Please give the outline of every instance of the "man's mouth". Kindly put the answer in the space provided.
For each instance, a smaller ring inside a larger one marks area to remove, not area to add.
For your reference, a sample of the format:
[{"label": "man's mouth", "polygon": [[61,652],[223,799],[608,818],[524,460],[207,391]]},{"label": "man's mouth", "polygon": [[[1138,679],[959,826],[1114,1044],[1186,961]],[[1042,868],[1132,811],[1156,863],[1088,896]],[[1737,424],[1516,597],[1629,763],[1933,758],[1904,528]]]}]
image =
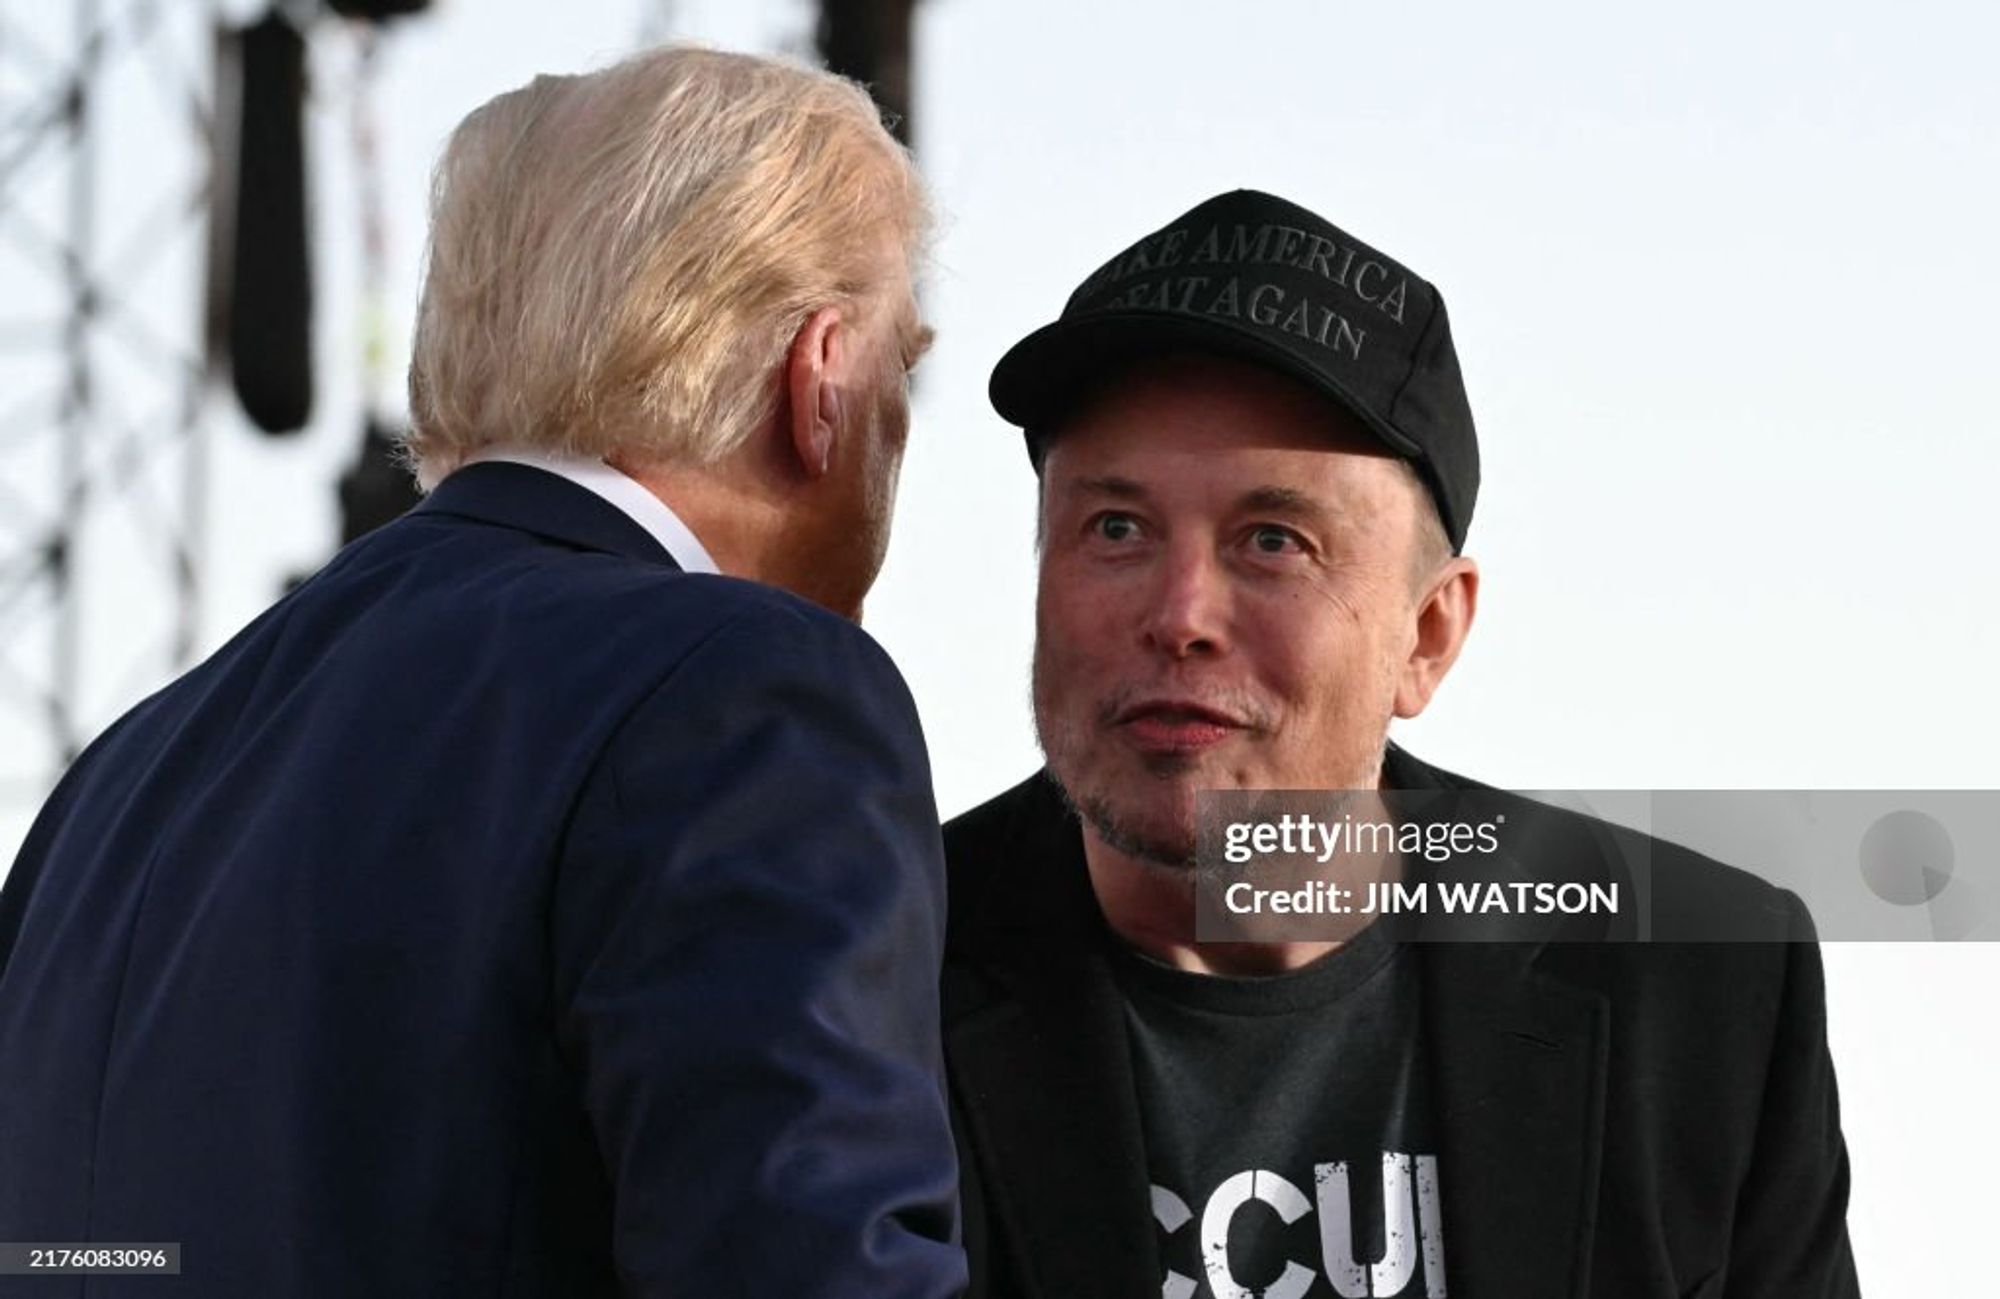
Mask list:
[{"label": "man's mouth", "polygon": [[1142,751],[1162,753],[1192,753],[1214,746],[1247,728],[1248,723],[1239,717],[1189,700],[1167,699],[1140,700],[1120,710],[1113,718],[1113,725]]}]

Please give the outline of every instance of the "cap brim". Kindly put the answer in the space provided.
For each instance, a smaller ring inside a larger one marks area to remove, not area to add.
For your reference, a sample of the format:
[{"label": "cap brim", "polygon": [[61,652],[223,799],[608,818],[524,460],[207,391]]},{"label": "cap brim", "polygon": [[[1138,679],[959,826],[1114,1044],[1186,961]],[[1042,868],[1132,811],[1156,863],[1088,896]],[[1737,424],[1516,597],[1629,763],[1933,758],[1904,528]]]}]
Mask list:
[{"label": "cap brim", "polygon": [[1094,386],[1131,362],[1181,351],[1221,355],[1261,365],[1297,379],[1334,401],[1397,454],[1422,462],[1423,450],[1355,400],[1342,383],[1285,348],[1223,322],[1205,317],[1113,312],[1054,322],[1028,335],[1008,351],[996,365],[989,383],[989,401],[1004,420],[1031,431],[1045,431],[1065,414]]}]

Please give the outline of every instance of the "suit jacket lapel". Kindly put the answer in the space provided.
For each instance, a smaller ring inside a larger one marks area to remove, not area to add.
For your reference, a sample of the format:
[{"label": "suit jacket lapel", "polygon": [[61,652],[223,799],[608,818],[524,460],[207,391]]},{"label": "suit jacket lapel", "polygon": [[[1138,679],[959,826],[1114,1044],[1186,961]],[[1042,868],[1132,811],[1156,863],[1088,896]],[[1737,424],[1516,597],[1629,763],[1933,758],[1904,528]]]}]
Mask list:
[{"label": "suit jacket lapel", "polygon": [[1105,954],[1101,920],[1087,882],[1078,830],[1050,789],[997,845],[1004,876],[991,891],[972,947],[998,993],[946,1028],[954,1091],[970,1127],[991,1210],[1019,1252],[1014,1268],[1039,1299],[1157,1294],[1161,1277],[1123,1009]]},{"label": "suit jacket lapel", "polygon": [[1551,1296],[1583,1296],[1588,1280],[1600,1158],[1609,1011],[1601,997],[1577,989],[1533,968],[1540,949],[1534,944],[1428,944],[1422,952],[1425,996],[1437,1097],[1447,1279],[1452,1290],[1487,1299],[1547,1299]]},{"label": "suit jacket lapel", "polygon": [[[1558,930],[1539,918],[1506,919],[1487,933],[1514,941],[1435,941],[1421,944],[1425,1013],[1438,1108],[1440,1172],[1448,1287],[1484,1299],[1545,1299],[1586,1294],[1599,1174],[1610,1015],[1605,999],[1558,978],[1551,970],[1567,947],[1545,941]],[[1497,798],[1503,795],[1433,769],[1392,745],[1384,759],[1389,785],[1405,790],[1477,789]],[[1489,864],[1501,878],[1531,878],[1525,864],[1506,854]],[[1551,851],[1569,840],[1526,837],[1529,852]],[[1534,824],[1515,811],[1509,813],[1518,829]]]}]

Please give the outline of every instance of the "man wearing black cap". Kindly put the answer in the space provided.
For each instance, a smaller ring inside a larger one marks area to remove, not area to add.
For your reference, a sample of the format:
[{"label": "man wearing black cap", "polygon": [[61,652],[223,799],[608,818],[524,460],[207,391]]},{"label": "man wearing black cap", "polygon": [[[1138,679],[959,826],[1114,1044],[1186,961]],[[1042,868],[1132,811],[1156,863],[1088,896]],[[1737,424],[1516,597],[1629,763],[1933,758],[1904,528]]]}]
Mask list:
[{"label": "man wearing black cap", "polygon": [[[1202,941],[1195,926],[1196,793],[1212,789],[1480,791],[1387,743],[1389,720],[1421,713],[1451,667],[1474,619],[1480,574],[1462,551],[1480,477],[1474,432],[1443,303],[1433,285],[1310,212],[1266,194],[1239,190],[1207,201],[1108,261],[1071,298],[1059,320],[1017,344],[993,373],[994,406],[1023,429],[1042,484],[1034,707],[1046,770],[947,826],[953,908],[943,991],[975,1298],[1429,1296],[1846,1296],[1857,1292],[1844,1222],[1848,1172],[1825,1036],[1821,967],[1812,941],[1686,945],[1559,942],[1526,928],[1504,943],[1402,944],[1372,923],[1347,940]],[[1648,840],[1707,906],[1762,920],[1758,935],[1810,939],[1811,926],[1795,896]]]}]

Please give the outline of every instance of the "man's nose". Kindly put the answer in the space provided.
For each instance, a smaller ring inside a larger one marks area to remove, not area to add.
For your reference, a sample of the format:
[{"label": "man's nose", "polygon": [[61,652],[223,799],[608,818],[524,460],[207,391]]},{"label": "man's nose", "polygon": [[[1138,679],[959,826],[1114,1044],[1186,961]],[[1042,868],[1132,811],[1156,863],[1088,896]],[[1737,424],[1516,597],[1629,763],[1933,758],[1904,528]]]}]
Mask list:
[{"label": "man's nose", "polygon": [[1143,624],[1143,637],[1147,646],[1175,660],[1220,654],[1227,646],[1226,632],[1229,598],[1226,577],[1212,550],[1208,546],[1180,543],[1169,549],[1160,559]]}]

